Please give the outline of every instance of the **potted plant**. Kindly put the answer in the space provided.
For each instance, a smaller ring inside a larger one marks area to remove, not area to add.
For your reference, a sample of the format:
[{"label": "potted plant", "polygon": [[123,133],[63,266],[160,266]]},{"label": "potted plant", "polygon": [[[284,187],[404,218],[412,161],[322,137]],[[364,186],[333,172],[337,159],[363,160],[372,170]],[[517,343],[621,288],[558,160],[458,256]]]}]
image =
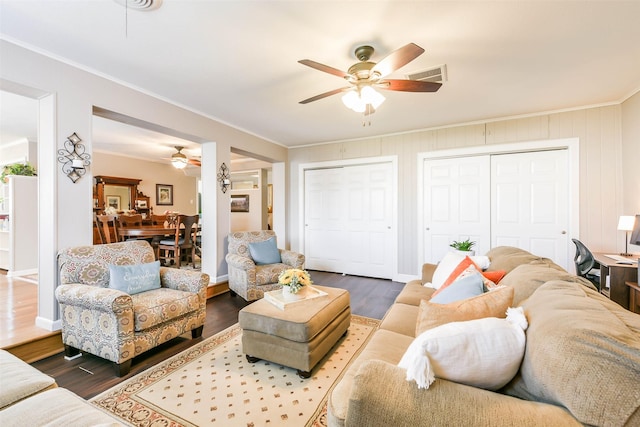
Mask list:
[{"label": "potted plant", "polygon": [[23,163],[18,163],[6,165],[3,168],[2,173],[0,176],[0,183],[8,183],[8,176],[12,175],[29,176],[36,176],[36,169],[32,165],[27,162]]},{"label": "potted plant", "polygon": [[475,251],[472,249],[476,242],[470,240],[470,238],[465,239],[467,240],[459,241],[455,241],[449,245],[453,248],[459,253],[467,255],[475,255]]}]

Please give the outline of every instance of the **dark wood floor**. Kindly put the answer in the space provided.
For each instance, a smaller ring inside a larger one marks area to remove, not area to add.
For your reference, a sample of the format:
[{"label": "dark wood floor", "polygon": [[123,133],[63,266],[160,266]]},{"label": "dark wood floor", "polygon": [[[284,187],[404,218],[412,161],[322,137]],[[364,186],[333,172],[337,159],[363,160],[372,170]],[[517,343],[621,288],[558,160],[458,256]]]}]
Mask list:
[{"label": "dark wood floor", "polygon": [[[65,361],[63,353],[58,354],[31,364],[41,371],[55,378],[58,385],[68,389],[82,397],[88,399],[145,370],[205,339],[237,323],[239,311],[248,304],[240,297],[232,297],[229,292],[209,299],[207,306],[207,314],[202,338],[192,340],[189,334],[177,338],[134,358],[130,374],[121,378],[115,377],[112,363],[86,353],[80,358],[70,361]],[[350,292],[352,313],[361,316],[381,319],[405,284],[387,280],[375,279],[331,273],[310,271],[314,284],[346,289]]]}]

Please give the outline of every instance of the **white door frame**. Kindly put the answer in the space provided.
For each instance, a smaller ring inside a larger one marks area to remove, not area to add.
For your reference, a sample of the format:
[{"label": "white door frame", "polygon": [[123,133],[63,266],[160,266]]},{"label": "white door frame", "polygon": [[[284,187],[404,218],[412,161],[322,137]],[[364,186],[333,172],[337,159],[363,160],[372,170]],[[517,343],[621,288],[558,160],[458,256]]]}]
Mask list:
[{"label": "white door frame", "polygon": [[398,263],[397,259],[398,247],[398,226],[397,222],[398,214],[398,160],[397,156],[382,156],[374,157],[306,163],[300,164],[298,168],[298,222],[299,226],[298,235],[298,252],[304,253],[305,243],[305,170],[323,169],[371,164],[388,163],[392,163],[392,246],[391,250],[392,258],[392,266],[393,276],[392,280],[396,281],[398,278]]},{"label": "white door frame", "polygon": [[[424,161],[438,159],[483,155],[520,153],[561,149],[568,150],[569,208],[569,222],[568,231],[569,239],[578,237],[580,228],[579,219],[579,179],[580,173],[579,150],[579,137],[514,143],[476,146],[434,151],[417,154],[417,191],[418,209],[422,208],[424,201]],[[418,211],[417,234],[418,271],[421,271],[424,257],[424,250],[423,246],[425,226],[424,221],[424,212]],[[567,245],[567,260],[573,259],[571,245]]]}]

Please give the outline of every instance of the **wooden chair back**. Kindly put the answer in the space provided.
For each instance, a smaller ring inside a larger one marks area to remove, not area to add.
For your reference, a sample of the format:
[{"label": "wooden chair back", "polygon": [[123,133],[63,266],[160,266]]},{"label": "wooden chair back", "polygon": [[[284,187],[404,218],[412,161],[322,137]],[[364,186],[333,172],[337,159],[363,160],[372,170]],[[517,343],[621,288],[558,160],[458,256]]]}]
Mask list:
[{"label": "wooden chair back", "polygon": [[167,221],[167,215],[151,215],[151,224],[154,226],[165,226]]},{"label": "wooden chair back", "polygon": [[124,228],[131,227],[137,227],[142,226],[142,215],[140,214],[136,214],[132,215],[120,215],[118,218],[119,225]]},{"label": "wooden chair back", "polygon": [[110,243],[114,243],[119,241],[119,237],[117,231],[117,215],[96,215],[96,224],[101,242],[104,244]]}]

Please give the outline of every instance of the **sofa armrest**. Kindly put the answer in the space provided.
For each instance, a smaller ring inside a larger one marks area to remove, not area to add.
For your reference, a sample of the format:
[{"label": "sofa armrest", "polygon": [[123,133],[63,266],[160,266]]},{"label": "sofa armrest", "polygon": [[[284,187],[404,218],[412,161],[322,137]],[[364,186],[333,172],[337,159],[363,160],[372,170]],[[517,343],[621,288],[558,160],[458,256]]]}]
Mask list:
[{"label": "sofa armrest", "polygon": [[256,266],[252,259],[240,255],[234,254],[227,254],[225,258],[229,266],[242,270],[247,271],[255,268]]},{"label": "sofa armrest", "polygon": [[345,426],[435,425],[440,426],[479,425],[497,425],[539,426],[544,425],[581,426],[579,422],[563,409],[553,405],[523,400],[486,390],[438,379],[427,389],[419,389],[413,381],[405,381],[406,371],[394,365],[378,360],[370,360],[362,364],[355,377],[350,397]]},{"label": "sofa armrest", "polygon": [[55,293],[56,298],[59,304],[78,307],[83,307],[92,310],[96,310],[111,313],[123,312],[123,310],[133,310],[133,305],[131,296],[119,290],[92,286],[80,284],[62,284],[56,288]]},{"label": "sofa armrest", "polygon": [[287,250],[280,249],[280,253],[282,261],[282,263],[289,265],[293,268],[302,269],[304,265],[305,259],[304,255],[299,253]]},{"label": "sofa armrest", "polygon": [[161,287],[199,294],[202,294],[206,298],[206,288],[208,287],[210,278],[208,274],[197,271],[192,271],[166,267],[161,267],[160,271]]},{"label": "sofa armrest", "polygon": [[437,265],[428,263],[424,263],[422,267],[422,284],[430,283],[432,280],[433,275],[437,267]]}]

